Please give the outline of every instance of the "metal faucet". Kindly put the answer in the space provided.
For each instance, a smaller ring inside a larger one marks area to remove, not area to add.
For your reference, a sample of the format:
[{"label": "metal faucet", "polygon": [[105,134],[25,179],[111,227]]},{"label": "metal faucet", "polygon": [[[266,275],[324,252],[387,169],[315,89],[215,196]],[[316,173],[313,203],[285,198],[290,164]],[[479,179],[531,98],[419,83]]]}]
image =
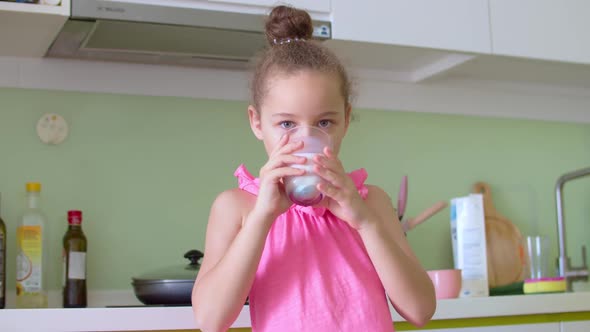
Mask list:
[{"label": "metal faucet", "polygon": [[565,228],[562,189],[566,182],[585,176],[590,175],[590,168],[586,168],[567,173],[559,177],[556,183],[555,191],[556,195],[557,217],[557,224],[559,248],[558,266],[559,276],[565,278],[567,286],[567,292],[572,291],[572,281],[588,281],[589,274],[586,257],[586,245],[582,246],[582,266],[578,267],[571,266],[570,259],[567,255],[566,244],[566,235]]}]

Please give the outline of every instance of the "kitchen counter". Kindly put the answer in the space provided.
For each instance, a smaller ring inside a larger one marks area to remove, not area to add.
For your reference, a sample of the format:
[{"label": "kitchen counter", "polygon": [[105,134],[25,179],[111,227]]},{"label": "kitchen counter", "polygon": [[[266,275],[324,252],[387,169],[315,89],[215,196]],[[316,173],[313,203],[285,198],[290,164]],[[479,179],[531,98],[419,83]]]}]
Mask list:
[{"label": "kitchen counter", "polygon": [[[193,318],[192,307],[136,307],[65,309],[10,309],[0,310],[0,331],[112,331],[189,330],[198,328]],[[438,301],[437,309],[433,320],[444,320],[489,317],[500,317],[563,313],[590,312],[590,292],[550,294],[507,296],[499,296],[483,298],[467,298],[444,300]],[[232,328],[245,328],[250,327],[249,307],[245,306]],[[393,321],[398,322],[404,321],[402,317],[390,307]]]}]

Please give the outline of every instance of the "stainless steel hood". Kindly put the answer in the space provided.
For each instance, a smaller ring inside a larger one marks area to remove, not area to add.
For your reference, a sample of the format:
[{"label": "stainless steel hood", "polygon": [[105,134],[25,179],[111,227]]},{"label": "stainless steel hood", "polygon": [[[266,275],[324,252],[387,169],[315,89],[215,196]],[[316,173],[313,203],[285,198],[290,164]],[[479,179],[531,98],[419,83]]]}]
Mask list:
[{"label": "stainless steel hood", "polygon": [[[72,15],[46,54],[47,57],[67,58],[194,66],[242,67],[261,49],[266,45],[263,26],[266,15],[253,13],[243,13],[211,9],[167,6],[165,1],[156,1],[71,0]],[[314,20],[314,38],[322,40],[331,38],[331,25],[329,21]]]}]

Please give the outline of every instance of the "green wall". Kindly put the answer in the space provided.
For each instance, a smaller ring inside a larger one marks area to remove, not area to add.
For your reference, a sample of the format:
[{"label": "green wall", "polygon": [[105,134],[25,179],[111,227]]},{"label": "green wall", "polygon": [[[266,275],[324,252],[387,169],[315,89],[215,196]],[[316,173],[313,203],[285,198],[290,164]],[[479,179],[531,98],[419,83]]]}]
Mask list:
[{"label": "green wall", "polygon": [[[178,98],[78,93],[15,89],[0,89],[0,191],[2,195],[2,216],[9,225],[9,288],[14,288],[15,254],[15,228],[24,203],[24,186],[27,181],[42,181],[44,208],[49,218],[50,258],[50,289],[59,288],[61,273],[61,240],[66,228],[66,210],[82,209],[85,217],[83,227],[89,239],[89,289],[128,289],[132,276],[160,267],[184,264],[183,253],[192,248],[202,249],[209,207],[216,194],[235,185],[233,170],[244,161],[255,175],[265,156],[262,146],[251,134],[247,121],[245,103]],[[555,238],[554,183],[561,173],[590,165],[590,125],[536,121],[413,113],[358,109],[344,144],[341,157],[348,169],[367,167],[370,182],[381,186],[396,200],[401,175],[409,175],[408,217],[435,202],[467,194],[476,180],[485,180],[491,184],[498,210],[517,224],[524,234],[541,233]],[[426,269],[450,268],[452,263],[447,209],[407,235]],[[566,202],[570,254],[576,264],[580,263],[579,247],[583,244],[590,246],[590,203],[590,178],[566,186]],[[39,141],[34,130],[36,122],[44,112],[56,112],[64,116],[70,125],[71,135],[61,146],[48,146]]]}]

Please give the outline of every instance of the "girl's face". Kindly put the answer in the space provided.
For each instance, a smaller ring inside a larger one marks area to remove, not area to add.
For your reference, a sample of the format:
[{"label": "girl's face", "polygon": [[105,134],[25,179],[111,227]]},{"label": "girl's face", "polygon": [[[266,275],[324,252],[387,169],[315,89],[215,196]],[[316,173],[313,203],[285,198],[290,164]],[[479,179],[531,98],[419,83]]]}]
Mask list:
[{"label": "girl's face", "polygon": [[267,154],[271,153],[283,134],[294,127],[303,126],[318,127],[330,135],[333,145],[334,153],[338,154],[341,142],[348,128],[351,109],[342,96],[338,76],[309,70],[304,70],[288,75],[282,74],[271,76],[266,86],[267,91],[257,111],[252,105],[248,109],[249,118],[252,130],[257,138],[263,141]]}]

